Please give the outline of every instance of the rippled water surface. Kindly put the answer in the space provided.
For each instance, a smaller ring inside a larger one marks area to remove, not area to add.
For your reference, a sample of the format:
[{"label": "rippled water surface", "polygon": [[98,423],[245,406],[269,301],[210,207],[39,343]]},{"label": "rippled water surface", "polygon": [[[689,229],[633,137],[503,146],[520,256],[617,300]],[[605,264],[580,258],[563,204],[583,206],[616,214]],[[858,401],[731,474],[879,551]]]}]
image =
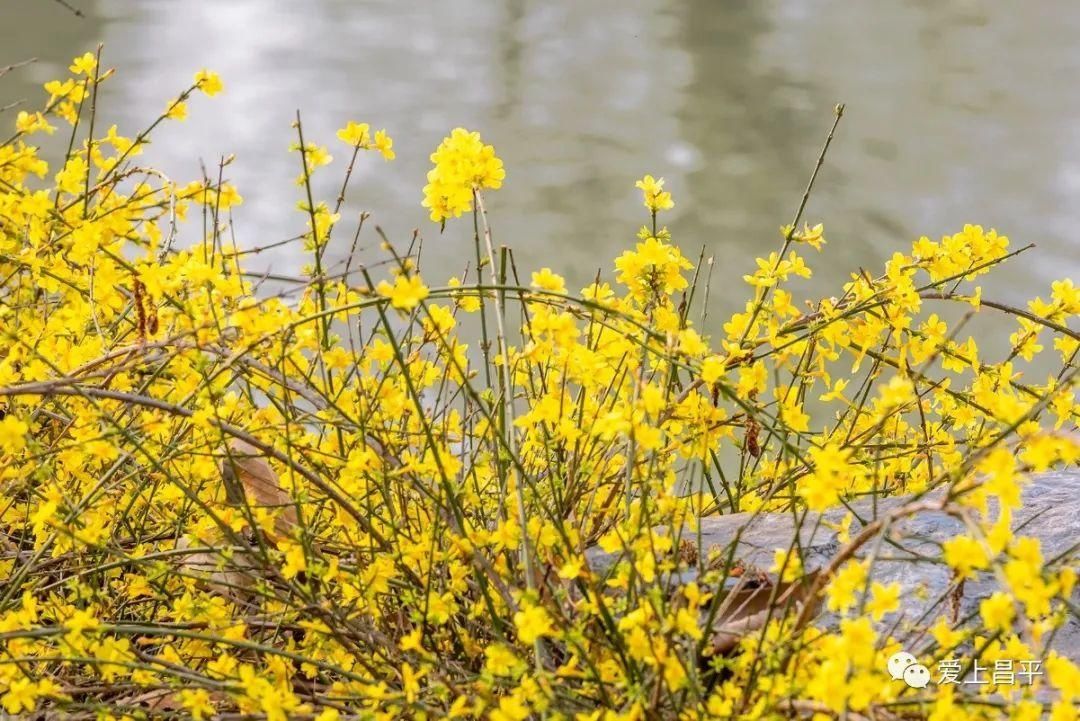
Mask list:
[{"label": "rippled water surface", "polygon": [[[712,308],[730,311],[746,291],[739,278],[755,256],[773,247],[795,208],[839,100],[848,108],[807,212],[809,221],[825,220],[830,244],[806,293],[831,292],[854,268],[875,268],[921,233],[936,236],[973,221],[999,228],[1018,246],[1034,241],[1040,248],[1011,264],[992,290],[1014,302],[1046,291],[1051,279],[1075,274],[1080,262],[1076,233],[1080,221],[1080,96],[1074,84],[1080,72],[1080,8],[1066,0],[1011,6],[962,0],[868,3],[785,0],[612,0],[282,1],[254,0],[69,0],[88,15],[81,21],[52,0],[1,0],[0,65],[35,55],[40,61],[0,79],[0,105],[22,97],[41,103],[41,82],[64,75],[70,57],[105,42],[105,61],[120,73],[102,88],[105,119],[132,135],[154,118],[200,66],[219,70],[228,88],[222,97],[192,101],[189,120],[158,131],[146,157],[177,179],[192,179],[228,152],[237,156],[228,173],[246,199],[235,215],[238,242],[261,246],[302,232],[305,218],[296,212],[298,156],[287,152],[298,107],[310,139],[329,145],[337,157],[315,190],[330,201],[336,196],[347,155],[333,133],[350,118],[387,128],[397,141],[398,160],[389,164],[370,156],[359,167],[333,255],[346,253],[355,215],[368,208],[393,240],[405,244],[416,226],[424,232],[424,264],[433,278],[459,272],[472,255],[471,222],[452,223],[441,237],[418,204],[430,153],[449,128],[464,124],[495,145],[509,170],[506,185],[489,200],[497,241],[513,244],[522,267],[551,266],[581,286],[631,243],[644,215],[632,183],[644,172],[665,176],[678,204],[667,221],[689,256],[703,247],[717,258]],[[253,260],[280,273],[294,273],[305,260],[294,243]],[[372,233],[363,236],[366,259],[378,257],[377,244]]]}]

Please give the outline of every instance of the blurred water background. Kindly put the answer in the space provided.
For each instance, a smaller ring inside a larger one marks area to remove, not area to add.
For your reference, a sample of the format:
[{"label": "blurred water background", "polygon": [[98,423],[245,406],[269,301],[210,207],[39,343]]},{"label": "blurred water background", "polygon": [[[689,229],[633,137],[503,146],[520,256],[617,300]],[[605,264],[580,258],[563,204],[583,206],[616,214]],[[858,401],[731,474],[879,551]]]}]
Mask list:
[{"label": "blurred water background", "polygon": [[[461,125],[480,131],[506,162],[505,187],[488,198],[497,242],[512,244],[523,271],[549,265],[580,288],[631,243],[646,217],[633,182],[645,172],[664,176],[678,204],[665,220],[689,257],[703,247],[717,258],[709,312],[716,318],[738,308],[748,291],[739,279],[759,255],[780,244],[779,227],[792,217],[839,100],[848,108],[806,213],[806,220],[826,222],[826,259],[810,258],[816,277],[797,286],[808,296],[833,292],[857,268],[879,269],[889,256],[923,234],[937,237],[975,221],[1010,235],[1015,247],[1034,241],[1039,247],[1001,270],[986,292],[1015,303],[1048,291],[1050,280],[1073,275],[1080,265],[1080,122],[1080,42],[1080,7],[1068,0],[1048,0],[1029,6],[960,0],[909,0],[878,3],[790,0],[446,0],[438,3],[391,0],[183,0],[68,0],[86,15],[80,19],[53,0],[0,0],[0,65],[36,56],[38,61],[0,79],[0,106],[24,97],[33,108],[44,102],[41,82],[66,75],[70,58],[105,42],[104,63],[120,70],[102,89],[103,120],[134,136],[205,66],[221,73],[227,91],[216,99],[194,98],[188,120],[160,129],[144,157],[178,180],[194,179],[228,153],[237,155],[227,172],[246,200],[235,212],[236,240],[245,247],[266,245],[304,231],[304,216],[296,211],[298,155],[289,152],[295,111],[302,110],[307,138],[329,146],[336,161],[317,176],[316,194],[333,203],[348,156],[333,132],[351,118],[386,128],[397,141],[393,164],[370,155],[360,163],[330,257],[346,254],[357,214],[366,209],[400,246],[420,227],[424,238],[424,267],[432,283],[461,271],[473,255],[471,221],[452,222],[441,236],[419,204],[430,153],[451,127]],[[306,260],[295,242],[250,259],[256,269],[295,274]],[[381,257],[374,233],[364,232],[364,260]]]}]

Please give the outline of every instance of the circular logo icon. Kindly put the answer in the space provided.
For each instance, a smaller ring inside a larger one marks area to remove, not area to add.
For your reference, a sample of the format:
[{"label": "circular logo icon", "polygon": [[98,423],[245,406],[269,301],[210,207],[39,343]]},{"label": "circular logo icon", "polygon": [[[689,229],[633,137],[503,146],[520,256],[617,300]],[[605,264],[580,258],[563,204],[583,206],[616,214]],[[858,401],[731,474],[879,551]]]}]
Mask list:
[{"label": "circular logo icon", "polygon": [[904,678],[904,671],[909,667],[917,663],[915,656],[905,651],[899,651],[891,656],[887,662],[887,669],[892,679],[896,680],[900,680]]},{"label": "circular logo icon", "polygon": [[908,686],[919,689],[925,688],[930,683],[930,672],[925,665],[914,663],[906,668],[903,673],[903,679]]}]

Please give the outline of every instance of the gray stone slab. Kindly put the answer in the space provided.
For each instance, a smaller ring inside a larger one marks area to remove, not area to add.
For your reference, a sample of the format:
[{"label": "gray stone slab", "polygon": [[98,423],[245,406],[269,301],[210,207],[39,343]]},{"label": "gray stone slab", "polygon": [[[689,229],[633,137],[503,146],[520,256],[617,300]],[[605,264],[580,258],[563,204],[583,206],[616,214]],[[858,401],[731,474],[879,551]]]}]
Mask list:
[{"label": "gray stone slab", "polygon": [[[873,579],[886,583],[898,582],[901,587],[901,609],[885,617],[877,626],[900,639],[916,637],[941,614],[947,612],[951,570],[941,562],[941,544],[963,531],[961,521],[942,512],[928,511],[896,522],[881,540],[871,539],[856,556],[862,559],[874,553]],[[1034,475],[1023,491],[1024,506],[1014,513],[1014,532],[1040,539],[1046,561],[1080,567],[1080,472],[1075,469]],[[775,549],[789,547],[796,524],[792,513],[740,513],[703,519],[701,523],[701,548],[728,551],[737,540],[734,557],[749,566],[765,570],[772,567]],[[800,529],[799,538],[806,571],[813,571],[826,565],[841,548],[836,532],[824,523],[839,523],[848,511],[840,507],[821,514],[809,514]],[[849,504],[856,517],[851,524],[852,538],[868,523],[913,499],[909,496],[877,500],[862,499]],[[960,620],[977,613],[979,602],[999,587],[987,573],[965,583],[958,607]],[[1080,619],[1072,613],[1050,645],[1061,654],[1080,661]],[[604,570],[618,558],[593,548],[588,554],[593,570]],[[675,582],[687,582],[696,576],[696,571],[681,571]],[[830,626],[836,620],[826,615],[815,620]],[[684,537],[697,543],[697,536],[688,530]],[[1073,602],[1080,602],[1080,587],[1074,593]]]}]

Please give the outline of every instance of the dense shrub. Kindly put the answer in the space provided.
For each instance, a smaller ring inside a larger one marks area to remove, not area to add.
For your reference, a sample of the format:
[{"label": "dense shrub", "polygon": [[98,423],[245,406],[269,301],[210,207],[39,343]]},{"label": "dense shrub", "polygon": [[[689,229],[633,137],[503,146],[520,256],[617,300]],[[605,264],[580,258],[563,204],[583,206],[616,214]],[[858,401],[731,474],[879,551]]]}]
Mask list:
[{"label": "dense shrub", "polygon": [[[218,76],[203,71],[147,130],[129,138],[95,123],[97,88],[110,76],[90,53],[74,62],[71,78],[45,85],[50,97],[43,112],[18,112],[15,134],[0,147],[0,699],[8,713],[59,710],[73,717],[435,718],[548,719],[997,717],[1075,719],[1080,677],[1076,664],[1050,653],[1039,699],[1033,687],[984,687],[970,700],[951,687],[910,688],[885,674],[885,661],[902,645],[873,624],[898,608],[898,587],[877,583],[855,552],[904,515],[939,508],[964,520],[970,532],[947,543],[935,562],[953,568],[957,580],[991,570],[1002,586],[978,618],[956,619],[944,609],[912,648],[920,657],[1043,658],[1045,640],[1073,612],[1074,560],[1044,559],[1037,542],[1013,535],[1009,523],[1027,472],[1077,462],[1075,380],[1080,292],[1066,279],[1024,310],[982,299],[977,280],[1017,254],[1006,237],[974,225],[892,256],[881,274],[855,273],[834,298],[797,300],[792,281],[811,276],[806,254],[824,250],[823,228],[802,223],[803,208],[778,239],[779,249],[747,270],[748,303],[709,338],[696,321],[707,297],[712,261],[688,261],[659,221],[675,201],[651,175],[638,182],[648,213],[635,245],[615,260],[614,273],[574,293],[551,268],[524,275],[490,235],[483,195],[505,182],[502,162],[478,134],[457,128],[436,151],[422,202],[475,262],[461,278],[422,276],[411,249],[384,242],[386,264],[330,266],[326,251],[373,227],[337,231],[341,203],[312,198],[310,176],[331,161],[329,150],[299,133],[296,152],[310,266],[285,294],[257,293],[245,251],[229,242],[228,219],[242,197],[221,176],[182,184],[137,162],[152,129],[185,115],[191,95],[222,90]],[[912,500],[855,534],[843,523],[841,552],[820,571],[807,575],[795,540],[778,537],[775,569],[747,569],[723,549],[702,547],[695,522],[715,513],[821,510],[860,496],[900,494]],[[1015,326],[1006,357],[992,358],[945,317],[953,305]],[[369,151],[394,157],[388,134],[351,121],[339,134],[352,167]],[[749,576],[774,589],[766,617],[735,624],[730,600]],[[62,128],[72,139],[63,163],[50,169],[31,139]],[[1021,372],[1037,356],[1059,368],[1042,382]],[[814,620],[820,604],[840,619],[832,625]],[[617,560],[598,571],[597,552]]]}]

